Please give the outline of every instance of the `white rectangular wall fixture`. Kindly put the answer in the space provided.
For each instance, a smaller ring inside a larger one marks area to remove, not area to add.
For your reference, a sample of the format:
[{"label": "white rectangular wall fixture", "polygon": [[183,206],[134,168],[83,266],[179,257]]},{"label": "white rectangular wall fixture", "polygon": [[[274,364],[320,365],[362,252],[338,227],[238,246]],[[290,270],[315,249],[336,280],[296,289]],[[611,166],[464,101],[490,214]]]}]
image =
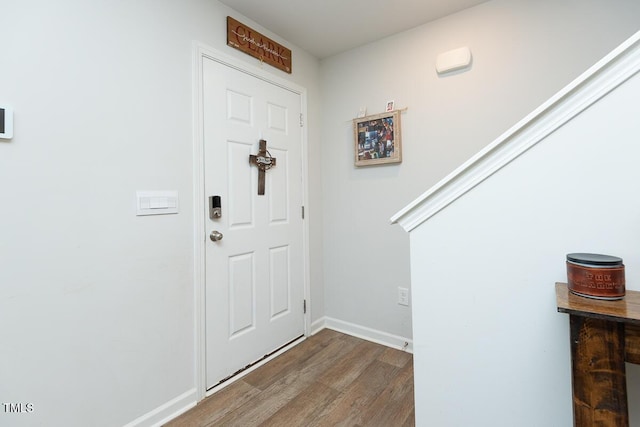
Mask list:
[{"label": "white rectangular wall fixture", "polygon": [[137,216],[172,214],[177,214],[179,206],[178,201],[178,195],[177,191],[136,191],[136,198]]},{"label": "white rectangular wall fixture", "polygon": [[468,67],[471,61],[471,53],[469,47],[462,47],[439,54],[436,59],[436,69],[439,74],[450,72]]}]

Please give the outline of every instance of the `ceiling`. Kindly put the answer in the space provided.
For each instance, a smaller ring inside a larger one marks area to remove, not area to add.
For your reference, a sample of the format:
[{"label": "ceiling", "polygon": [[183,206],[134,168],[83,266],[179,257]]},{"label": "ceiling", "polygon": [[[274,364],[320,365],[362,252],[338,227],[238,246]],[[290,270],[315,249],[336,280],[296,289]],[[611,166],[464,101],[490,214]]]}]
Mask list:
[{"label": "ceiling", "polygon": [[218,0],[281,37],[321,59],[386,37],[457,12],[484,2],[488,0]]}]

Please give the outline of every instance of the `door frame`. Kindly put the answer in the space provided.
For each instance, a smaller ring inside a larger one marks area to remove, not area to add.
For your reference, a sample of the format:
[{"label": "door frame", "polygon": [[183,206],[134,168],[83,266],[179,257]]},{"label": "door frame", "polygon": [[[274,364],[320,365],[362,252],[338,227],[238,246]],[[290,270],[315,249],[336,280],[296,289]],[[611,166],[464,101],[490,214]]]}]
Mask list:
[{"label": "door frame", "polygon": [[[204,152],[202,78],[203,59],[212,60],[230,68],[296,93],[300,96],[303,124],[301,128],[302,145],[301,150],[302,198],[303,206],[308,206],[308,133],[305,119],[307,115],[307,89],[285,79],[198,42],[193,43],[193,142],[194,188],[193,192],[194,202],[194,261],[195,365],[195,382],[198,402],[206,397],[206,312],[206,300],[205,296],[206,280],[205,271],[206,259],[206,221],[204,216],[206,196],[204,186]],[[310,308],[310,283],[309,224],[306,212],[303,221],[303,296]],[[304,335],[309,336],[311,316],[309,308],[304,315]]]}]

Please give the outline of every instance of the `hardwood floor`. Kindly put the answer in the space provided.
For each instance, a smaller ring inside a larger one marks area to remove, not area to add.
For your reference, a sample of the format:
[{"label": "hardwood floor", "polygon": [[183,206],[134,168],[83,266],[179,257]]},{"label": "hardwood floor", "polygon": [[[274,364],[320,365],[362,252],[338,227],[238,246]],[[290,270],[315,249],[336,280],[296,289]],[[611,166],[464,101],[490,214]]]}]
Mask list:
[{"label": "hardwood floor", "polygon": [[333,331],[325,329],[276,358],[199,403],[196,407],[165,425],[171,427],[240,426],[244,427],[261,426],[385,426],[414,426],[413,374],[413,359],[411,354]]}]

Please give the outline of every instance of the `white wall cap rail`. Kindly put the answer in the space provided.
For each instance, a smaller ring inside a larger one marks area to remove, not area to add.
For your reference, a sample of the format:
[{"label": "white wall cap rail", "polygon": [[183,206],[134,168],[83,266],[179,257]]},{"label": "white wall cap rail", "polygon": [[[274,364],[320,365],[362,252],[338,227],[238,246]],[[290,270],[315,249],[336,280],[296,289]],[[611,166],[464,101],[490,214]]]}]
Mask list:
[{"label": "white wall cap rail", "polygon": [[496,172],[508,164],[627,80],[640,71],[640,30],[598,62],[519,122],[392,217],[390,222],[399,224],[408,232],[433,216]]}]

